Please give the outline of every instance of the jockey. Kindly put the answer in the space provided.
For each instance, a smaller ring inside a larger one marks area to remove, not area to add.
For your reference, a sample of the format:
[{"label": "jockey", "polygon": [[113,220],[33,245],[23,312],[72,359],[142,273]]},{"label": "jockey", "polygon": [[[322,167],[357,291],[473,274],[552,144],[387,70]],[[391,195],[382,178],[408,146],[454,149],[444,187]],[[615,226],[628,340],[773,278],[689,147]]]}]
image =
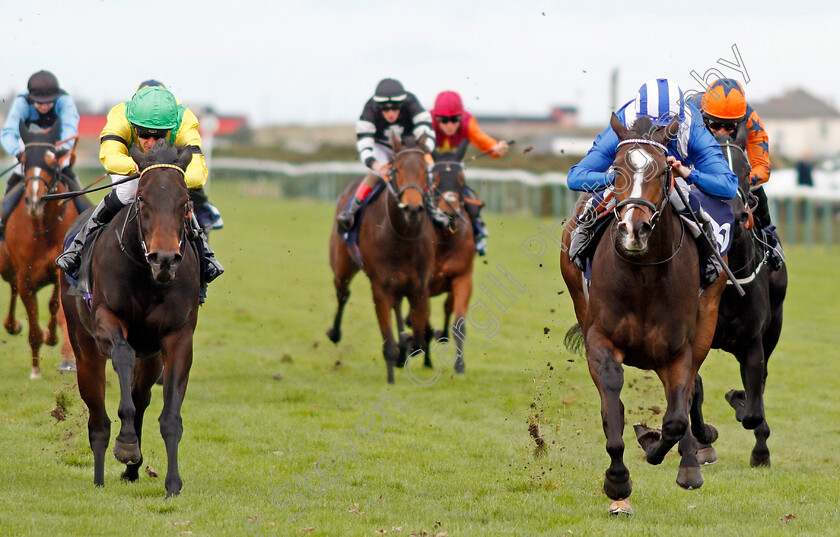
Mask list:
[{"label": "jockey", "polygon": [[[621,123],[630,129],[639,117],[649,117],[656,126],[666,126],[674,116],[679,118],[678,134],[667,145],[669,153],[667,160],[676,179],[676,186],[689,193],[689,203],[701,221],[706,218],[699,205],[699,200],[690,189],[690,185],[694,185],[702,192],[713,198],[724,200],[732,199],[737,192],[738,180],[723,158],[717,142],[701,123],[695,120],[700,114],[692,105],[684,103],[682,90],[674,83],[666,79],[654,79],[643,83],[635,98],[615,112]],[[609,170],[615,159],[619,140],[612,128],[608,127],[597,136],[593,146],[582,160],[570,169],[567,180],[568,187],[573,190],[595,192],[604,190],[612,185],[615,176]],[[701,284],[705,286],[716,279],[722,268],[703,240],[698,242],[702,265]],[[579,226],[573,231],[569,255],[574,261],[577,252],[590,241],[594,219],[583,219],[578,217]],[[670,199],[673,206],[680,211],[686,210],[677,193],[673,192]],[[713,246],[718,243],[712,238]]]},{"label": "jockey", "polygon": [[[473,143],[481,153],[488,153],[491,157],[498,158],[504,155],[508,148],[507,141],[497,141],[480,130],[476,119],[470,114],[464,110],[460,95],[453,91],[443,91],[436,97],[434,109],[431,111],[438,153],[455,151],[464,140]],[[485,224],[479,213],[482,205],[473,191],[469,187],[465,187],[464,196],[469,200],[466,205],[466,209],[473,224],[475,239],[475,248],[478,254],[482,256],[486,254],[486,238],[489,234]]]},{"label": "jockey", "polygon": [[[130,101],[115,106],[110,111],[100,139],[100,159],[114,182],[138,172],[137,165],[129,155],[129,148],[135,144],[145,153],[160,139],[166,139],[172,145],[189,146],[193,153],[193,157],[185,172],[184,177],[188,190],[202,187],[207,179],[208,173],[203,158],[197,118],[186,107],[179,105],[171,92],[160,85],[149,85],[138,90]],[[99,204],[86,223],[63,254],[57,258],[56,263],[66,274],[76,277],[81,261],[81,256],[87,237],[106,224],[126,205],[133,202],[140,178],[117,185]],[[204,244],[204,283],[209,283],[225,271],[217,260],[207,241],[205,231],[194,223]]]},{"label": "jockey", "polygon": [[[58,79],[51,73],[43,70],[31,75],[27,87],[28,91],[17,96],[11,105],[0,135],[0,142],[5,152],[19,159],[26,147],[20,136],[20,122],[28,127],[32,125],[45,129],[51,127],[56,121],[60,121],[60,133],[61,147],[68,149],[68,155],[63,159],[62,177],[71,190],[82,190],[71,168],[71,153],[77,136],[80,116],[72,97],[59,87]],[[3,202],[4,210],[0,215],[0,238],[5,229],[6,219],[23,195],[22,190]],[[21,182],[23,172],[20,164],[14,170],[7,183],[4,198],[12,188]],[[88,207],[83,198],[75,198],[74,202],[80,213]]]},{"label": "jockey", "polygon": [[[366,198],[383,177],[387,177],[394,155],[391,145],[392,136],[400,138],[405,134],[411,134],[419,141],[425,134],[424,149],[431,154],[435,146],[435,136],[431,126],[431,117],[412,93],[405,91],[401,83],[395,79],[385,78],[378,83],[374,96],[369,99],[364,107],[356,127],[357,147],[360,159],[370,170],[357,189],[348,209],[337,215],[338,229],[343,232],[348,231],[353,226],[356,214],[363,205]],[[443,226],[449,224],[448,219],[442,212],[432,210],[432,219]]]},{"label": "jockey", "polygon": [[751,168],[749,178],[750,190],[758,199],[756,215],[766,232],[765,237],[770,245],[769,258],[771,268],[779,270],[785,257],[780,244],[773,233],[767,197],[762,185],[769,180],[770,172],[769,144],[768,137],[758,113],[746,102],[744,89],[735,79],[719,79],[709,86],[705,93],[692,95],[687,101],[699,109],[706,127],[715,135],[721,133],[734,136],[738,126],[745,123],[748,132],[746,146],[747,154]]}]

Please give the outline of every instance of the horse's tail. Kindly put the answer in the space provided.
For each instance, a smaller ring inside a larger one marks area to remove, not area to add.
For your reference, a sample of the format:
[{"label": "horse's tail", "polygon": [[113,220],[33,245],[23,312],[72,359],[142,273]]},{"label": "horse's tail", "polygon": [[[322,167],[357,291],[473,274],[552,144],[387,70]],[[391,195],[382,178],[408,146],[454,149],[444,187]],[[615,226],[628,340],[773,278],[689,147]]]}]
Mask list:
[{"label": "horse's tail", "polygon": [[564,339],[564,344],[567,349],[574,354],[583,355],[585,350],[585,344],[581,327],[580,327],[579,323],[575,323],[567,332]]}]

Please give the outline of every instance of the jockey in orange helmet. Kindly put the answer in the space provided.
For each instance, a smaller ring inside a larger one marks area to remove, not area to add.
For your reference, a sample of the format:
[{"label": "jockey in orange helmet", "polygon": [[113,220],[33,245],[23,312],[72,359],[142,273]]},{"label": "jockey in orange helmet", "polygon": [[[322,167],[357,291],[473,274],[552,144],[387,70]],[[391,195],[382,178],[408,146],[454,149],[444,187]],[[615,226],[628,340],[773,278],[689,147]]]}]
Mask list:
[{"label": "jockey in orange helmet", "polygon": [[[726,78],[718,80],[711,84],[705,93],[692,96],[688,101],[700,110],[705,124],[713,134],[725,133],[734,136],[739,125],[745,124],[748,131],[746,149],[751,168],[749,181],[752,193],[756,195],[758,202],[755,213],[759,219],[762,227],[769,229],[772,225],[766,193],[761,185],[769,180],[770,172],[770,164],[768,136],[756,111],[747,103],[743,88],[736,80]],[[771,245],[770,260],[771,266],[778,271],[784,258],[780,245],[770,228],[766,234],[768,241]]]}]

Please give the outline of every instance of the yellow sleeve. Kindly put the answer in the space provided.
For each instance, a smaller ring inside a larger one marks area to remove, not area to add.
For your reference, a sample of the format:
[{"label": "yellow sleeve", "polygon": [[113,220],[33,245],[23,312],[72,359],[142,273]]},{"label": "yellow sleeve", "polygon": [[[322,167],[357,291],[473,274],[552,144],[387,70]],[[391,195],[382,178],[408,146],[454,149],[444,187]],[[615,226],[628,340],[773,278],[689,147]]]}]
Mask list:
[{"label": "yellow sleeve", "polygon": [[202,187],[207,182],[208,172],[203,154],[200,153],[201,145],[201,139],[198,127],[198,120],[194,113],[189,109],[185,109],[179,130],[176,134],[175,141],[175,145],[193,146],[193,157],[185,172],[185,178],[186,184],[189,189],[194,189]]},{"label": "yellow sleeve", "polygon": [[131,128],[126,116],[126,103],[121,103],[111,109],[107,116],[106,124],[100,135],[100,147],[99,158],[108,174],[130,175],[137,172],[136,164],[129,154],[128,146],[131,142]]}]

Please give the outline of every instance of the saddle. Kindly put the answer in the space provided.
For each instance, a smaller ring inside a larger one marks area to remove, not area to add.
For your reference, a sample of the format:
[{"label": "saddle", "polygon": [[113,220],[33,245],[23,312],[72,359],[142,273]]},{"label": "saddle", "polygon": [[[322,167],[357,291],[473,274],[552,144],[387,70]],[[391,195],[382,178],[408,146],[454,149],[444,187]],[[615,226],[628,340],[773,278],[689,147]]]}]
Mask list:
[{"label": "saddle", "polygon": [[[347,246],[354,260],[360,268],[363,268],[363,262],[358,242],[359,234],[361,227],[361,223],[366,207],[380,195],[385,188],[384,182],[379,182],[373,189],[363,202],[356,214],[353,226],[346,232],[339,234]],[[345,211],[349,210],[350,205],[353,200],[352,195],[348,200],[343,209]]]}]

